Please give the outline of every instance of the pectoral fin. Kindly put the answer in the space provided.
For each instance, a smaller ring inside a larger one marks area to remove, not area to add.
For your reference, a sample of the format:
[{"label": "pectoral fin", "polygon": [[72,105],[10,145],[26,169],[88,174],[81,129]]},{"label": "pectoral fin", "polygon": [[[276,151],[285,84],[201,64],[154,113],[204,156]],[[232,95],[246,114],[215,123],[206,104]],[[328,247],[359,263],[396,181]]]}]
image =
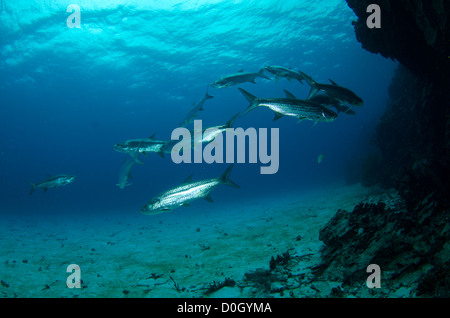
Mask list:
[{"label": "pectoral fin", "polygon": [[275,114],[274,121],[276,121],[283,117],[284,115],[280,113],[276,112]]},{"label": "pectoral fin", "polygon": [[205,199],[205,200],[212,203],[214,202],[211,197],[211,194],[209,194],[203,198]]},{"label": "pectoral fin", "polygon": [[192,180],[193,175],[191,175],[187,177],[183,182],[183,184],[189,183],[193,181]]}]

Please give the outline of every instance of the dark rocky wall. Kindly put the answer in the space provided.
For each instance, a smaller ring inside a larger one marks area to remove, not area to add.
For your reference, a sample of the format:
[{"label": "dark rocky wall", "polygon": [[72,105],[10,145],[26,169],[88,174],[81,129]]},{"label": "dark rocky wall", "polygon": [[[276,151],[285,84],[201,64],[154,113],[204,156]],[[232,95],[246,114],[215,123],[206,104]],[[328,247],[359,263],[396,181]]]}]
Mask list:
[{"label": "dark rocky wall", "polygon": [[[432,79],[437,77],[438,80],[448,80],[449,71],[448,67],[449,41],[448,37],[450,25],[449,21],[450,1],[446,0],[347,0],[348,4],[360,19],[354,23],[356,36],[358,40],[366,50],[375,53],[380,53],[385,57],[395,59],[416,73],[424,77]],[[367,7],[371,4],[378,4],[382,10],[381,18],[382,24],[380,29],[368,29],[366,22],[368,16]]]},{"label": "dark rocky wall", "polygon": [[[450,176],[448,165],[449,161],[450,111],[448,97],[450,85],[449,49],[450,43],[450,0],[347,0],[348,4],[360,18],[354,24],[357,39],[366,50],[399,61],[401,64],[390,86],[390,100],[388,109],[378,124],[376,135],[376,142],[381,152],[381,161],[369,164],[366,170],[372,168],[373,172],[365,171],[366,175],[378,179],[365,181],[369,184],[378,183],[387,186],[395,186],[407,201],[408,208],[413,209],[415,205],[432,192],[436,192],[436,199],[441,200],[444,205],[448,206],[448,180]],[[368,15],[367,8],[373,2],[381,7],[381,29],[369,29],[366,23]]]},{"label": "dark rocky wall", "polygon": [[[450,297],[450,171],[449,167],[450,105],[448,96],[450,91],[449,60],[450,29],[450,0],[346,0],[359,18],[354,24],[357,38],[365,49],[399,61],[400,65],[389,88],[390,99],[387,110],[378,123],[375,138],[381,154],[369,158],[363,167],[366,184],[378,183],[387,187],[395,186],[404,204],[387,208],[383,203],[358,205],[353,212],[341,211],[321,230],[320,238],[325,244],[322,254],[322,264],[317,267],[317,278],[343,282],[343,289],[358,288],[367,276],[366,267],[373,263],[380,265],[388,291],[383,296],[395,295],[395,291],[407,287],[412,291],[408,296],[436,297]],[[377,3],[382,9],[382,29],[369,29],[366,24],[368,4]]]}]

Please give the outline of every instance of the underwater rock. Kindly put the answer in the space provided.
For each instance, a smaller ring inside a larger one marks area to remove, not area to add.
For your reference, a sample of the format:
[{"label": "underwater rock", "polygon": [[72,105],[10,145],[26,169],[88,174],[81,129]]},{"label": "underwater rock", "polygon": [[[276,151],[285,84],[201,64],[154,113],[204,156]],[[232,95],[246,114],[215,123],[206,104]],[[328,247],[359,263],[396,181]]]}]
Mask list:
[{"label": "underwater rock", "polygon": [[[357,39],[367,51],[381,54],[385,57],[397,60],[401,63],[389,87],[390,99],[387,110],[378,124],[375,139],[381,153],[379,158],[368,158],[365,163],[363,182],[367,184],[380,184],[387,187],[395,186],[405,200],[408,210],[413,210],[425,198],[434,192],[434,199],[445,209],[450,208],[449,188],[448,183],[450,172],[448,165],[450,161],[450,109],[448,101],[448,87],[450,87],[450,61],[448,57],[450,38],[450,1],[443,0],[346,0],[359,19],[354,24]],[[374,3],[381,7],[381,28],[370,29],[365,22],[369,15],[366,11],[368,6]]]},{"label": "underwater rock", "polygon": [[275,269],[277,266],[278,265],[285,266],[290,259],[291,257],[289,251],[286,252],[282,254],[284,255],[277,255],[277,256],[275,259],[272,255],[269,265],[271,271]]},{"label": "underwater rock", "polygon": [[[431,198],[424,201],[412,212],[405,210],[394,210],[386,207],[385,203],[371,204],[358,204],[351,213],[340,209],[333,218],[321,229],[319,239],[326,245],[322,251],[322,263],[315,268],[315,280],[340,281],[348,291],[365,283],[368,276],[366,270],[369,264],[376,264],[380,266],[382,273],[382,283],[383,292],[389,291],[393,293],[402,286],[409,286],[411,295],[422,296],[448,295],[450,284],[442,282],[449,282],[449,266],[450,244],[446,243],[450,238],[450,213],[439,209]],[[335,291],[334,296],[341,294]]]},{"label": "underwater rock", "polygon": [[[449,21],[450,5],[447,0],[346,0],[349,6],[359,18],[354,24],[357,40],[361,43],[364,49],[374,53],[379,53],[385,57],[397,60],[418,75],[429,79],[437,76],[440,80],[444,79],[443,67],[448,69],[448,59]],[[378,4],[381,9],[381,28],[370,29],[366,22],[368,16],[367,9],[370,4]]]},{"label": "underwater rock", "polygon": [[205,292],[203,293],[206,295],[208,295],[217,291],[225,287],[234,287],[236,284],[236,282],[230,278],[224,278],[226,279],[222,282],[219,281],[219,282],[214,281],[208,285]]}]

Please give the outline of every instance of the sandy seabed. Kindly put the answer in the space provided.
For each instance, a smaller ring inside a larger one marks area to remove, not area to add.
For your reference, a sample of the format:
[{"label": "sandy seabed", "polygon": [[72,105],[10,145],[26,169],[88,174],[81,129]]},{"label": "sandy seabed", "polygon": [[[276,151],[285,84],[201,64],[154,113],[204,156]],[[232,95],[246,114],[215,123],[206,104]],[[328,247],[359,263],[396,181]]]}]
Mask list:
[{"label": "sandy seabed", "polygon": [[[296,266],[298,272],[308,275],[320,261],[320,250],[324,244],[319,240],[319,231],[334,215],[339,208],[352,211],[355,205],[375,195],[376,190],[356,185],[323,189],[319,192],[303,193],[294,193],[242,203],[198,204],[194,203],[188,208],[180,208],[168,213],[155,216],[148,216],[137,213],[116,213],[110,216],[78,216],[53,219],[25,218],[7,218],[0,223],[0,297],[163,297],[167,298],[184,297],[258,297],[262,295],[253,287],[245,285],[245,274],[260,269],[268,270],[270,258],[288,252],[302,261]],[[321,297],[317,284],[312,291],[306,286],[293,286],[290,293],[275,293],[270,296]],[[68,288],[66,283],[70,273],[66,271],[69,264],[78,264],[81,270],[81,288]],[[208,287],[216,282],[223,282],[227,277],[237,283],[208,293]],[[322,285],[325,295],[332,286]]]}]

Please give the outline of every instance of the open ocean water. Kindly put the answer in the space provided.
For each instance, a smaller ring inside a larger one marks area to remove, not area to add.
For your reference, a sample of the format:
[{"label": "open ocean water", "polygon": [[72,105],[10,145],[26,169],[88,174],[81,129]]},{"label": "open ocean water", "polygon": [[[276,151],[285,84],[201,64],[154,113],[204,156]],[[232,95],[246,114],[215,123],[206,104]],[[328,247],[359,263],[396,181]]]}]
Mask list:
[{"label": "open ocean water", "polygon": [[[357,183],[363,159],[373,151],[371,141],[377,121],[385,110],[389,84],[397,64],[363,50],[355,37],[352,21],[357,18],[344,0],[226,1],[222,0],[162,1],[76,1],[80,9],[80,26],[71,28],[66,20],[77,10],[66,10],[73,1],[0,0],[0,265],[0,297],[251,297],[268,296],[252,287],[227,286],[217,290],[223,294],[208,293],[212,281],[243,281],[244,273],[269,265],[270,258],[289,250],[319,256],[318,231],[339,208],[350,208],[370,194]],[[339,113],[336,121],[315,123],[286,116],[274,122],[274,112],[266,107],[259,107],[236,119],[233,128],[279,129],[279,168],[275,174],[260,174],[262,162],[250,163],[235,163],[229,178],[241,188],[218,185],[211,193],[213,203],[201,199],[158,215],[142,215],[139,210],[155,196],[179,185],[192,174],[192,182],[221,177],[229,163],[174,163],[169,152],[162,156],[150,151],[138,157],[144,163],[132,165],[128,185],[122,189],[117,186],[121,167],[132,156],[114,150],[113,145],[128,140],[151,137],[167,141],[194,104],[202,99],[206,91],[214,98],[206,100],[196,119],[202,119],[203,128],[223,124],[250,105],[238,87],[260,98],[285,98],[284,88],[300,99],[307,99],[311,86],[305,81],[278,79],[266,71],[266,77],[224,88],[208,86],[219,78],[232,74],[259,71],[270,64],[306,73],[320,83],[330,83],[329,79],[353,91],[364,100],[364,107],[352,107],[354,115]],[[31,185],[59,175],[76,176],[70,184],[46,190],[38,187],[30,194]],[[67,288],[69,264],[77,264],[81,269],[82,288]],[[350,176],[357,180],[348,185]]]}]

